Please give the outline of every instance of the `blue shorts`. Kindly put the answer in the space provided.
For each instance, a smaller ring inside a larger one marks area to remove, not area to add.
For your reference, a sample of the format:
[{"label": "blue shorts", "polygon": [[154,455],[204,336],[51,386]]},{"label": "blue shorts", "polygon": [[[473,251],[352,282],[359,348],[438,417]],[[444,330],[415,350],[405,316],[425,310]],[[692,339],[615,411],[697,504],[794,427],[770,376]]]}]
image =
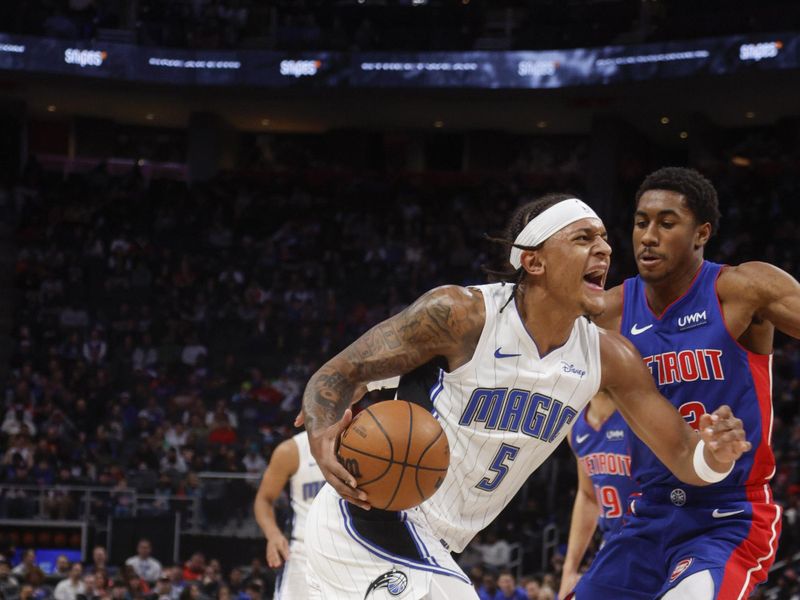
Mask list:
[{"label": "blue shorts", "polygon": [[653,488],[631,501],[631,511],[619,533],[611,537],[596,557],[588,572],[580,579],[575,591],[576,600],[656,600],[691,574],[708,570],[715,583],[715,600],[741,600],[747,598],[754,587],[765,579],[775,558],[781,523],[781,509],[772,502],[768,486],[748,489],[705,490],[674,488]]}]

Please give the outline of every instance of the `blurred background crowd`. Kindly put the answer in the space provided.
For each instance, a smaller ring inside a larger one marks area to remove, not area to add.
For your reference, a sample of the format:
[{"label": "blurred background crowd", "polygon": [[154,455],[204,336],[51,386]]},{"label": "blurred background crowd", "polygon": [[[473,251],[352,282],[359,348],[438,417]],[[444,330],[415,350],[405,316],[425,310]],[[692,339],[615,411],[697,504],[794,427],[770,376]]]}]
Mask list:
[{"label": "blurred background crowd", "polygon": [[[208,88],[208,107],[189,88],[101,82],[0,71],[0,251],[0,600],[89,600],[258,600],[271,598],[276,574],[263,565],[264,542],[250,512],[257,483],[276,445],[296,432],[292,425],[306,381],[320,364],[369,328],[437,284],[483,284],[484,268],[504,259],[486,236],[499,235],[514,207],[547,192],[566,191],[585,199],[605,217],[614,251],[609,287],[635,273],[629,241],[634,192],[647,173],[666,165],[691,165],[711,179],[718,191],[724,219],[705,256],[719,262],[768,261],[800,277],[800,122],[794,105],[772,114],[733,102],[755,102],[743,86],[728,99],[715,89],[725,77],[665,82],[525,96],[517,90],[338,90],[302,88],[287,92]],[[786,0],[699,3],[686,0],[344,0],[334,3],[312,0],[7,0],[0,3],[0,29],[6,33],[193,49],[464,51],[585,47],[800,29],[800,4]],[[493,523],[458,558],[484,600],[555,600],[577,479],[574,458],[564,444]],[[800,343],[779,335],[775,341],[773,442],[778,468],[772,486],[785,512],[779,554],[769,581],[754,597],[763,600],[800,600]],[[487,112],[506,116],[503,127],[487,125]],[[774,77],[791,101],[789,74]],[[147,534],[124,529],[128,521],[151,526]],[[280,520],[290,515],[286,496],[277,503]],[[64,533],[71,522],[85,525],[83,533]],[[365,402],[381,401],[389,392],[372,392]]]},{"label": "blurred background crowd", "polygon": [[[515,205],[553,188],[582,193],[579,138],[572,153],[555,152],[563,145],[534,144],[537,165],[480,180],[455,175],[438,181],[412,176],[380,177],[368,171],[337,170],[317,156],[314,170],[287,166],[303,139],[275,136],[274,147],[292,149],[285,159],[278,150],[269,177],[227,173],[207,183],[189,186],[177,180],[146,180],[136,171],[113,177],[103,165],[82,173],[48,172],[32,158],[20,179],[4,190],[3,200],[15,250],[12,299],[15,346],[4,385],[0,484],[46,486],[46,498],[35,492],[0,493],[0,517],[70,519],[86,514],[81,494],[69,486],[92,486],[108,489],[92,501],[91,519],[133,515],[135,493],[137,514],[159,514],[179,509],[204,528],[249,522],[253,488],[245,482],[219,490],[200,481],[203,472],[261,474],[275,445],[290,435],[306,380],[318,365],[374,323],[398,311],[427,288],[446,283],[468,284],[486,281],[481,269],[498,258],[484,234],[498,234]],[[768,128],[740,134],[701,165],[719,189],[725,219],[708,257],[735,264],[755,255],[797,274],[800,224],[796,149],[782,145],[779,132]],[[561,558],[557,551],[542,565],[542,531],[554,523],[565,538],[576,471],[568,450],[564,449],[536,474],[500,519],[459,558],[482,586],[513,561],[513,545],[524,547],[522,571],[557,581]],[[779,466],[774,495],[786,508],[779,560],[800,551],[797,507],[800,496],[800,423],[795,398],[800,382],[800,344],[781,338],[776,343],[774,375],[775,421],[773,440]],[[612,232],[616,260],[611,285],[632,272],[626,220]],[[628,175],[627,199],[650,166],[640,162]],[[747,167],[731,163],[731,156],[755,157]],[[186,510],[186,500],[199,500],[200,511]]]}]

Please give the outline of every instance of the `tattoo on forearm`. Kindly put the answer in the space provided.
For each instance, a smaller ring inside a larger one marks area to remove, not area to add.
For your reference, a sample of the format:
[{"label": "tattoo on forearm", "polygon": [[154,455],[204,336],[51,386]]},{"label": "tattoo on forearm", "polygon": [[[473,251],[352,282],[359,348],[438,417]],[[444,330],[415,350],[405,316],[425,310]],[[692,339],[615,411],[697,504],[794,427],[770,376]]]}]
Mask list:
[{"label": "tattoo on forearm", "polygon": [[329,367],[325,367],[310,380],[305,392],[303,403],[305,411],[305,421],[307,430],[313,430],[319,427],[331,425],[339,420],[349,405],[356,386],[341,373]]},{"label": "tattoo on forearm", "polygon": [[372,328],[342,352],[338,358],[322,367],[309,382],[303,400],[307,430],[330,425],[338,421],[352,401],[358,383],[366,383],[409,372],[437,355],[452,356],[471,355],[483,325],[483,302],[480,296],[471,296],[459,288],[435,290],[425,295],[400,314]]}]

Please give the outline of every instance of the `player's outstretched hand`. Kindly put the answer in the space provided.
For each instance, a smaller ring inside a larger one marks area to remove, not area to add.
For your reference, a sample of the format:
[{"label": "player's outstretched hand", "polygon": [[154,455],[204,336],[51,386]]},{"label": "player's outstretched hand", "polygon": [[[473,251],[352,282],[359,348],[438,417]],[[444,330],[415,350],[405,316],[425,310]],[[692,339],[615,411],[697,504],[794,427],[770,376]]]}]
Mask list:
[{"label": "player's outstretched hand", "polygon": [[723,405],[712,413],[701,415],[699,423],[699,432],[713,458],[721,463],[729,464],[737,459],[744,453],[750,450],[752,446],[746,439],[742,421],[734,416],[729,406]]},{"label": "player's outstretched hand", "polygon": [[340,421],[320,431],[313,434],[309,431],[309,441],[312,453],[326,480],[344,499],[368,511],[371,507],[367,501],[367,494],[357,488],[357,483],[353,475],[348,472],[338,460],[336,450],[342,433],[352,421],[352,411],[348,408]]},{"label": "player's outstretched hand", "polygon": [[289,559],[289,541],[281,534],[276,540],[267,540],[266,559],[269,567],[276,569],[282,566],[285,561]]}]

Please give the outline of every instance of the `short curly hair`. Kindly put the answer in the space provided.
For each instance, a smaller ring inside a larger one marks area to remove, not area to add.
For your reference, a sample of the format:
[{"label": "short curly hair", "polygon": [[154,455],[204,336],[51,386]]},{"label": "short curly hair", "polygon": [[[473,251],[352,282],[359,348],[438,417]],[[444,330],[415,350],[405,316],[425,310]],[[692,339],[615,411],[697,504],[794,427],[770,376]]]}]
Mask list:
[{"label": "short curly hair", "polygon": [[635,201],[637,206],[644,192],[652,190],[666,190],[678,193],[684,196],[689,208],[694,215],[698,223],[710,223],[712,236],[718,231],[720,216],[717,193],[712,183],[705,177],[694,169],[679,167],[666,167],[653,172],[644,179],[636,194]]}]

